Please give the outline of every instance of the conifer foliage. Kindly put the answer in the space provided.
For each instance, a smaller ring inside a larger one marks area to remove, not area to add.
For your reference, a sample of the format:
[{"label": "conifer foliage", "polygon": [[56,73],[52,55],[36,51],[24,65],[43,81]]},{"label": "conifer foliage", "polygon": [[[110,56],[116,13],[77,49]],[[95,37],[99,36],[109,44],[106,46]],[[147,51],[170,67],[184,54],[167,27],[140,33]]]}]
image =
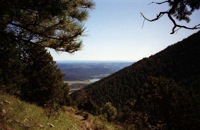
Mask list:
[{"label": "conifer foliage", "polygon": [[[38,105],[42,105],[50,103],[53,104],[66,104],[68,98],[68,94],[69,90],[67,85],[63,81],[63,75],[56,65],[51,56],[44,47],[36,44],[25,43],[18,41],[20,42],[15,43],[12,41],[12,37],[8,37],[7,41],[6,40],[1,42],[1,50],[2,56],[1,54],[0,75],[1,75],[0,80],[0,89],[8,93],[14,94],[19,96],[23,99],[27,101],[37,103]],[[4,41],[5,42],[4,47],[3,45]],[[10,40],[12,42],[8,42]]]},{"label": "conifer foliage", "polygon": [[37,104],[42,105],[52,101],[58,103],[62,101],[67,98],[68,92],[69,91],[63,81],[63,75],[59,69],[55,66],[55,63],[52,58],[50,54],[46,52],[45,48],[41,46],[35,45],[29,45],[24,50],[25,55],[23,58],[25,67],[23,73],[24,75],[27,79],[25,85],[24,83],[21,89],[21,93],[24,100],[25,99],[29,101],[39,103]]},{"label": "conifer foliage", "polygon": [[80,36],[84,35],[83,34],[84,30],[83,22],[87,19],[88,14],[88,10],[93,7],[93,3],[88,0],[29,0],[12,0],[14,1],[1,0],[0,5],[0,18],[1,16],[0,25],[0,33],[5,35],[9,35],[17,40],[20,40],[32,43],[36,43],[46,47],[49,47],[61,51],[72,52],[76,51],[80,48],[81,44]]},{"label": "conifer foliage", "polygon": [[63,82],[63,75],[57,67],[50,54],[47,52],[46,48],[51,48],[59,51],[63,51],[71,53],[80,49],[82,43],[80,38],[84,32],[84,21],[87,20],[89,10],[93,7],[93,3],[89,0],[11,0],[1,0],[0,3],[0,71],[0,89],[5,92],[17,95],[23,98],[24,100],[36,103],[39,105],[51,104],[52,105],[66,104],[68,99],[68,85]]},{"label": "conifer foliage", "polygon": [[11,40],[13,39],[8,36],[4,36],[0,35],[0,89],[3,89],[4,92],[15,94],[19,94],[20,89],[19,85],[20,87],[24,82],[24,77],[22,73],[24,66],[21,61],[20,54],[20,49],[17,48],[17,46],[19,47],[17,42]]}]

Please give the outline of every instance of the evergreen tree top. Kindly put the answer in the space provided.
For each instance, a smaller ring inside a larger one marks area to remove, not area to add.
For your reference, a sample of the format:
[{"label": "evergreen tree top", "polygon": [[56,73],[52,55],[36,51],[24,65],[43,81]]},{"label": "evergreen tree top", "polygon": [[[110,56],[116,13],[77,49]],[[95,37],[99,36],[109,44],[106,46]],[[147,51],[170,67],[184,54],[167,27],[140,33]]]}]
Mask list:
[{"label": "evergreen tree top", "polygon": [[42,46],[52,48],[59,51],[72,52],[77,51],[81,47],[81,43],[80,36],[82,36],[84,31],[84,27],[83,22],[88,18],[88,11],[95,5],[89,0],[11,0],[1,0],[0,3],[0,35],[8,35],[15,38],[17,40],[21,40],[26,42],[35,43],[42,45]]}]

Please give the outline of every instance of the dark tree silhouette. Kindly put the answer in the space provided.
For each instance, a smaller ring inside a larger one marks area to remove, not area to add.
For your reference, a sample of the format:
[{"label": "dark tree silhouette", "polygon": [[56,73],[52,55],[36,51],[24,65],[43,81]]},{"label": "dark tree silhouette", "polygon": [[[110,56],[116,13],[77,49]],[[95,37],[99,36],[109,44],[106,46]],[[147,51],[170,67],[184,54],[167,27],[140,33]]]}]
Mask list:
[{"label": "dark tree silhouette", "polygon": [[26,77],[26,81],[21,87],[21,97],[25,100],[31,102],[37,103],[37,104],[42,106],[45,104],[50,104],[52,107],[56,104],[66,104],[66,103],[68,96],[69,89],[67,85],[63,82],[63,75],[59,69],[57,67],[50,54],[46,51],[44,47],[32,44],[33,45],[27,45],[27,44],[22,47],[24,53],[20,55],[23,55],[24,68],[23,73],[24,77]]},{"label": "dark tree silhouette", "polygon": [[189,29],[193,30],[196,29],[200,29],[200,24],[196,25],[192,27],[187,26],[178,24],[177,21],[186,21],[187,23],[190,22],[190,14],[191,16],[193,12],[199,9],[200,9],[200,1],[198,0],[165,0],[167,1],[159,2],[152,2],[149,4],[159,4],[157,5],[166,4],[166,2],[169,6],[169,10],[165,11],[159,12],[155,18],[151,19],[148,19],[142,12],[141,15],[143,16],[144,20],[146,20],[150,22],[152,22],[160,19],[162,16],[167,15],[167,16],[173,24],[173,26],[171,34],[173,34],[179,30],[181,28]]},{"label": "dark tree silhouette", "polygon": [[36,103],[40,105],[50,104],[53,108],[57,103],[58,105],[67,104],[69,87],[63,81],[63,75],[56,65],[51,56],[47,51],[46,48],[52,48],[58,51],[63,51],[71,53],[80,49],[81,45],[81,41],[80,36],[82,36],[84,31],[84,22],[88,16],[88,12],[94,5],[92,1],[88,0],[11,0],[1,0],[0,3],[0,89],[8,93],[15,94],[28,101]]}]

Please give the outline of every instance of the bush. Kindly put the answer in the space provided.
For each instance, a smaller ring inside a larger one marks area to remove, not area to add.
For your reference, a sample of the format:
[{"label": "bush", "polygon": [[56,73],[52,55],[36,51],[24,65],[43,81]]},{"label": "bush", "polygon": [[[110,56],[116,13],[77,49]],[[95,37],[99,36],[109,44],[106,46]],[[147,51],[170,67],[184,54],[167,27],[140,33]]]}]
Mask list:
[{"label": "bush", "polygon": [[102,110],[102,113],[105,114],[107,121],[111,122],[116,116],[117,114],[117,110],[113,105],[112,107],[112,103],[108,102],[107,102],[104,106]]}]

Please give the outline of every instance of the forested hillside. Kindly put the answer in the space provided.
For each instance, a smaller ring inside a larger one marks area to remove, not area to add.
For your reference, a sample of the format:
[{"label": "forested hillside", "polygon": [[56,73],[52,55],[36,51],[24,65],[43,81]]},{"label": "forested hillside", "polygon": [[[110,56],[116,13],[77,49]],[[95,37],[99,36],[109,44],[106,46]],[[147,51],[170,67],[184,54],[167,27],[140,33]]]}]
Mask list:
[{"label": "forested hillside", "polygon": [[[175,44],[168,47],[162,51],[148,58],[145,58],[130,66],[110,76],[90,85],[76,93],[71,94],[74,100],[75,98],[79,107],[93,112],[95,108],[101,107],[108,102],[110,102],[122,113],[118,117],[118,121],[125,123],[129,125],[135,123],[135,127],[143,129],[149,129],[154,127],[158,129],[192,129],[194,130],[200,128],[199,124],[200,124],[200,75],[200,32],[199,32]],[[83,104],[88,102],[94,106],[89,108]],[[79,98],[84,96],[84,102]]]}]

